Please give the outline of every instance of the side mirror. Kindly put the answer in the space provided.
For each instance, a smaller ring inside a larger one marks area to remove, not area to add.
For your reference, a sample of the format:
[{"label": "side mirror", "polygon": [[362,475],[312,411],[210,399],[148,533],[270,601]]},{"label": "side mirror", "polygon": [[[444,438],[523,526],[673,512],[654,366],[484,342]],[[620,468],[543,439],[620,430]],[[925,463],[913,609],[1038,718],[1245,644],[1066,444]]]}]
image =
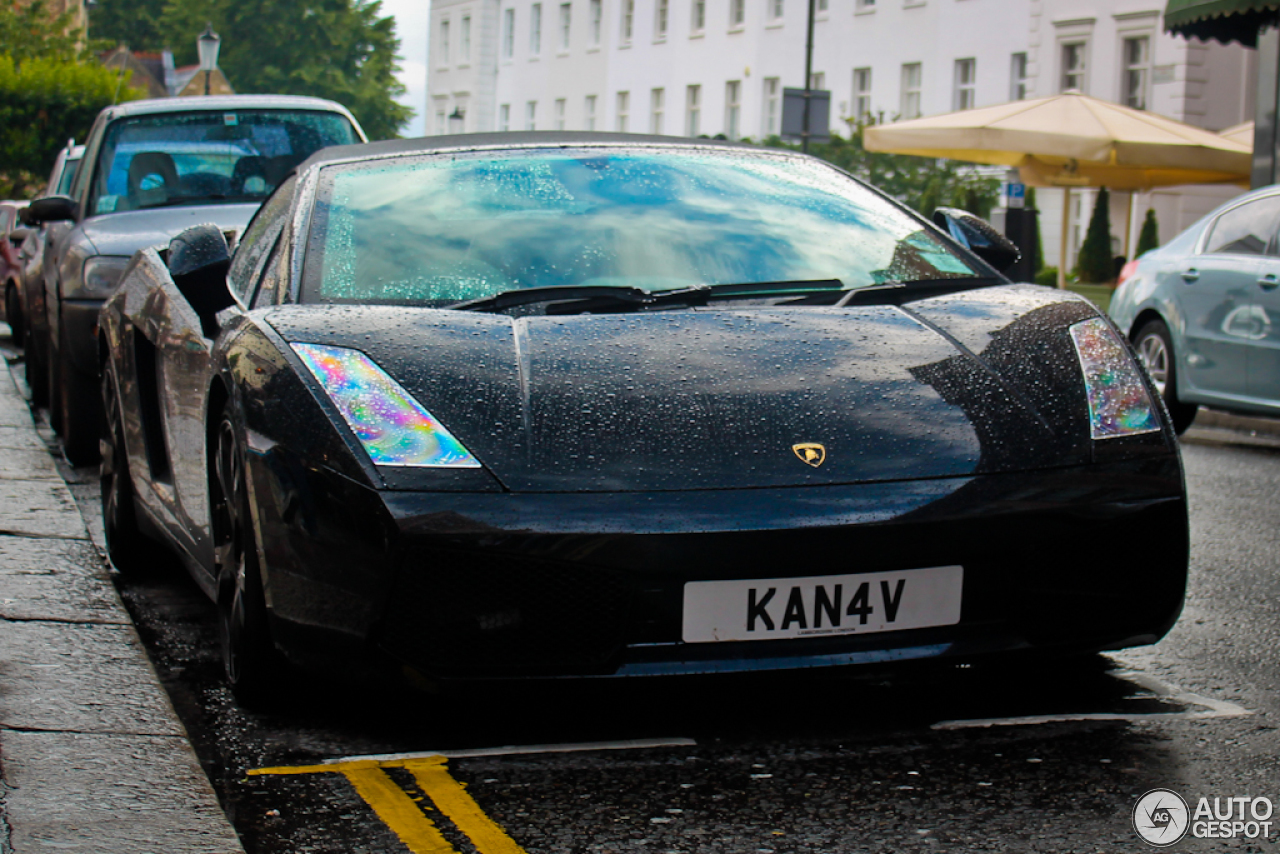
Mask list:
[{"label": "side mirror", "polygon": [[56,195],[35,200],[24,209],[21,216],[23,221],[29,225],[37,225],[49,222],[75,220],[77,212],[77,205],[74,200],[66,196]]},{"label": "side mirror", "polygon": [[167,264],[174,284],[199,317],[205,337],[214,338],[218,331],[216,313],[235,304],[227,279],[231,256],[224,234],[215,224],[201,224],[185,230],[171,240],[167,255]]},{"label": "side mirror", "polygon": [[986,221],[969,212],[954,208],[937,208],[932,216],[933,222],[959,243],[969,249],[997,270],[1003,272],[1008,269],[1020,259],[1021,253],[1015,244]]},{"label": "side mirror", "polygon": [[26,227],[19,227],[12,230],[8,236],[12,245],[16,246],[21,244],[31,234],[31,229]]}]

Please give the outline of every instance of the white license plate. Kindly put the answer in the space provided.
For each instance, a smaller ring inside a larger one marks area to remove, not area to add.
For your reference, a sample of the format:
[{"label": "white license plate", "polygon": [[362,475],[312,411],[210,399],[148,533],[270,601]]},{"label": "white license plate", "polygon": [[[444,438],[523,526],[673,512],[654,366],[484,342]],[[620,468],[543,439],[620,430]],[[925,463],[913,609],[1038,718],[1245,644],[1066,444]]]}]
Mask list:
[{"label": "white license plate", "polygon": [[960,620],[963,567],[954,565],[874,573],[793,578],[691,582],[684,587],[683,640],[689,643],[777,639],[871,633],[957,624]]}]

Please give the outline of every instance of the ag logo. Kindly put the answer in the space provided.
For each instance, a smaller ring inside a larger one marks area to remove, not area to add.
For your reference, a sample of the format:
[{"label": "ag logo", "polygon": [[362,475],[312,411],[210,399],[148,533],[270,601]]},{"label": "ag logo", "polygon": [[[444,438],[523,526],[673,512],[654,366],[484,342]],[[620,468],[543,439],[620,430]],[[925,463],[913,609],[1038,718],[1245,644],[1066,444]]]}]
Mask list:
[{"label": "ag logo", "polygon": [[1132,825],[1145,842],[1156,847],[1168,847],[1178,842],[1186,835],[1190,825],[1190,815],[1185,801],[1181,796],[1169,789],[1158,788],[1147,792],[1135,804],[1132,815]]},{"label": "ag logo", "polygon": [[816,468],[822,465],[825,460],[826,450],[822,444],[818,443],[800,443],[792,446],[793,451],[800,460],[810,466]]}]

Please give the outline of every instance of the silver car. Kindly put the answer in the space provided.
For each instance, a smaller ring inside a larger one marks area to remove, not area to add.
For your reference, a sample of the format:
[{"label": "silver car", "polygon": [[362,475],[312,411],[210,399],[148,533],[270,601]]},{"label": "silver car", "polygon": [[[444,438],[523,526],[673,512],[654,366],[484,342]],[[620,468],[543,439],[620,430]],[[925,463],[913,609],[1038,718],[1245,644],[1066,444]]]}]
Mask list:
[{"label": "silver car", "polygon": [[1247,414],[1280,416],[1280,204],[1280,184],[1244,194],[1223,205],[1165,245],[1145,254],[1126,268],[1108,311],[1119,327],[1128,334],[1168,407],[1179,433],[1190,425],[1200,405]]}]

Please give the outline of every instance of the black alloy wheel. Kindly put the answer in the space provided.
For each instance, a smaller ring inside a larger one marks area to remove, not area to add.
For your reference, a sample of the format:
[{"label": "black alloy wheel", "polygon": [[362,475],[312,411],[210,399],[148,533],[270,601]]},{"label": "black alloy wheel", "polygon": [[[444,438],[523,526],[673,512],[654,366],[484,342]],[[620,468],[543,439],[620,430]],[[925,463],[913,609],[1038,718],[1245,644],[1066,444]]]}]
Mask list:
[{"label": "black alloy wheel", "polygon": [[32,325],[28,323],[24,325],[23,347],[26,379],[31,392],[33,405],[40,407],[49,406],[49,393],[48,372],[42,342],[38,341]]},{"label": "black alloy wheel", "polygon": [[59,350],[57,386],[57,396],[52,399],[58,412],[56,427],[62,436],[64,456],[74,467],[94,464],[99,458],[98,440],[102,433],[102,410],[97,404],[99,384],[94,376],[77,370],[69,357],[70,348],[66,340],[64,328]]},{"label": "black alloy wheel", "polygon": [[18,293],[18,285],[14,282],[8,282],[5,287],[4,301],[6,321],[10,327],[12,341],[20,343],[24,340],[25,328],[24,319]]},{"label": "black alloy wheel", "polygon": [[1134,346],[1140,361],[1146,369],[1169,412],[1175,431],[1180,435],[1191,425],[1199,408],[1195,405],[1182,402],[1178,399],[1176,389],[1177,368],[1171,335],[1167,326],[1162,320],[1151,320],[1144,324],[1134,338]]},{"label": "black alloy wheel", "polygon": [[271,640],[256,539],[251,518],[244,455],[231,414],[225,411],[217,428],[210,492],[216,567],[218,623],[225,677],[238,702],[249,708],[266,706],[278,699],[280,683],[287,667]]},{"label": "black alloy wheel", "polygon": [[136,575],[159,568],[173,559],[163,546],[145,535],[139,528],[133,488],[124,440],[123,421],[115,382],[109,367],[103,370],[102,392],[106,423],[101,442],[100,480],[102,508],[108,556],[121,574]]}]

